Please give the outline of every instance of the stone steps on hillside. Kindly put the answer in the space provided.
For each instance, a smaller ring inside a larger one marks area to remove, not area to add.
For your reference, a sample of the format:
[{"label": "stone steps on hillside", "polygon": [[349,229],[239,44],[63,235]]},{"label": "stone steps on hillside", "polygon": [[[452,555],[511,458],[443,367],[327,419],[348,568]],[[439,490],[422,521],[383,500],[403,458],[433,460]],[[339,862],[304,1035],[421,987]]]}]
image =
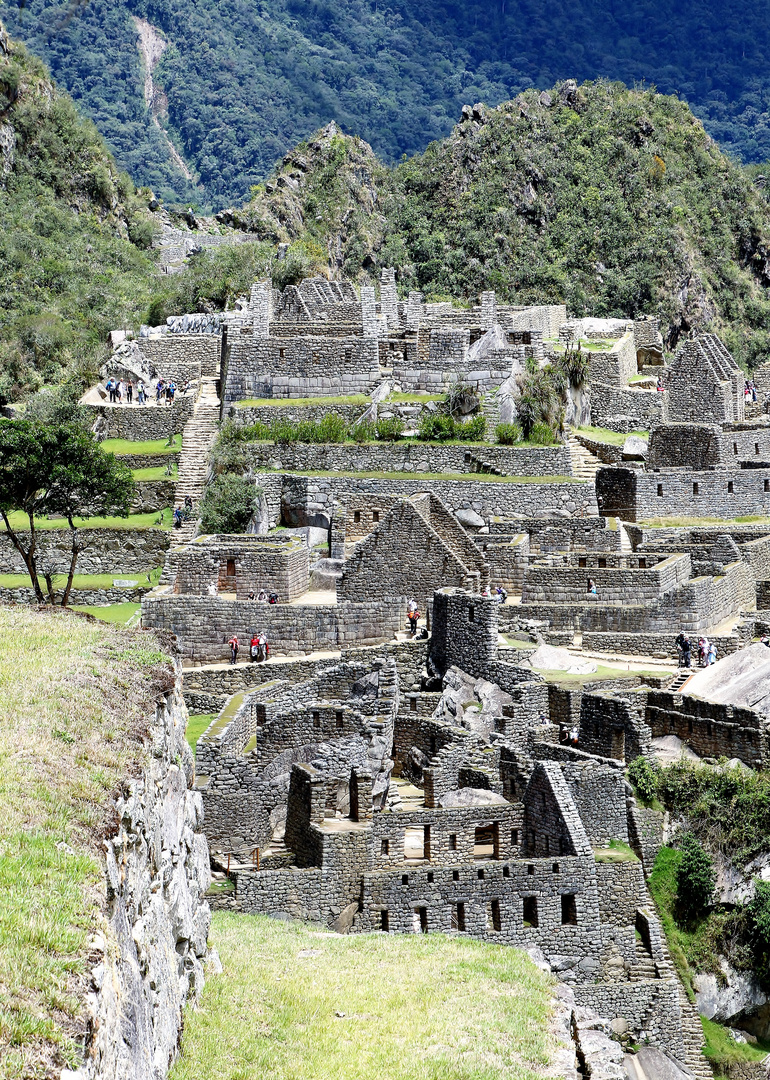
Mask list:
[{"label": "stone steps on hillside", "polygon": [[572,475],[576,479],[585,481],[594,482],[598,468],[602,467],[603,463],[580,443],[574,433],[570,432],[567,442],[567,446],[570,454]]},{"label": "stone steps on hillside", "polygon": [[[212,377],[202,379],[200,392],[192,416],[184,428],[178,464],[178,478],[175,491],[175,503],[179,507],[188,496],[197,510],[204,493],[209,470],[209,455],[217,436],[220,411],[220,404],[216,392],[216,380]],[[184,544],[193,539],[198,527],[197,515],[183,522],[182,528],[174,530],[174,544]]]}]

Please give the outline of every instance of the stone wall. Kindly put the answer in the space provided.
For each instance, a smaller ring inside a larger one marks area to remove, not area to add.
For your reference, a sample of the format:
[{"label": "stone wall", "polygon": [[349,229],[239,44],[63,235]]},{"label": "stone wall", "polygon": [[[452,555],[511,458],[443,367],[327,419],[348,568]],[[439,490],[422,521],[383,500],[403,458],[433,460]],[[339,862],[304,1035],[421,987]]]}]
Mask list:
[{"label": "stone wall", "polygon": [[770,515],[770,468],[744,469],[721,469],[717,471],[670,470],[657,472],[617,468],[602,468],[597,471],[596,492],[600,499],[603,513],[617,516],[629,521],[641,521],[659,517],[713,517],[731,520],[737,516]]},{"label": "stone wall", "polygon": [[140,338],[138,344],[143,357],[153,366],[158,376],[167,381],[174,380],[178,386],[201,377],[219,377],[222,338],[219,334],[183,333],[174,333]]},{"label": "stone wall", "polygon": [[426,473],[474,473],[479,471],[479,464],[496,468],[505,476],[572,476],[570,454],[566,447],[507,447],[488,444],[474,444],[466,445],[405,441],[392,443],[292,444],[254,443],[247,446],[248,462],[254,470],[271,469],[285,471],[296,471]]},{"label": "stone wall", "polygon": [[654,739],[673,734],[692,748],[700,757],[737,758],[752,768],[764,768],[768,759],[768,734],[767,727],[761,716],[753,710],[709,702],[697,698],[661,690],[649,692],[644,716]]},{"label": "stone wall", "polygon": [[[171,539],[171,531],[159,529],[134,530],[130,529],[87,529],[78,530],[80,542],[86,545],[78,557],[77,572],[83,574],[113,573],[117,576],[126,576],[162,565]],[[38,531],[38,565],[53,564],[57,572],[68,571],[70,559],[70,537],[68,529]],[[25,564],[7,536],[0,531],[0,573],[26,573]],[[23,533],[24,543],[28,541],[28,534]]]},{"label": "stone wall", "polygon": [[159,511],[165,508],[174,506],[175,500],[176,481],[171,478],[158,480],[138,482],[135,487],[135,495],[131,507],[131,513],[145,513]]},{"label": "stone wall", "polygon": [[229,659],[228,641],[235,633],[245,648],[254,632],[265,632],[273,654],[304,655],[320,650],[332,650],[355,644],[374,644],[391,639],[406,623],[406,604],[396,599],[364,604],[342,604],[331,607],[275,605],[210,597],[150,594],[144,598],[142,608],[142,626],[166,628],[178,636],[183,657],[203,664]]},{"label": "stone wall", "polygon": [[289,421],[295,423],[303,421],[319,421],[330,414],[336,414],[351,426],[359,420],[367,408],[367,403],[349,404],[342,402],[331,405],[327,404],[295,405],[287,404],[254,406],[230,407],[229,414],[237,423],[247,425],[258,423],[269,424],[274,421]]},{"label": "stone wall", "polygon": [[[70,591],[69,602],[70,606],[100,607],[113,604],[132,603],[141,603],[142,597],[151,591],[152,586],[132,588],[88,589],[74,589]],[[16,588],[0,588],[0,602],[9,603],[29,603],[34,604],[38,602],[33,589],[29,586]],[[56,602],[61,600],[64,583],[60,576],[54,579]],[[46,593],[45,584],[42,590]]]},{"label": "stone wall", "polygon": [[226,377],[223,400],[225,409],[239,400],[250,398],[289,398],[369,393],[380,380],[379,352],[377,340],[360,337],[293,336],[261,338],[254,336],[250,327],[243,327],[234,333],[228,343]]},{"label": "stone wall", "polygon": [[581,702],[579,734],[579,746],[584,751],[623,762],[633,760],[637,757],[650,752],[651,731],[644,717],[644,699],[619,698],[605,693],[584,693]]},{"label": "stone wall", "polygon": [[627,332],[615,342],[610,350],[588,350],[588,355],[591,383],[623,388],[627,387],[629,379],[637,373],[636,351],[633,333]]},{"label": "stone wall", "polygon": [[[596,565],[600,557],[585,558],[585,568],[569,565],[553,566],[529,565],[522,589],[522,603],[586,603],[589,576],[596,584],[596,603],[600,605],[615,601],[642,603],[647,600],[657,600],[688,581],[691,574],[690,555],[671,555],[652,568],[642,569],[629,565],[631,559],[623,559],[624,566],[604,568]],[[606,563],[613,557],[608,556],[600,560]]]},{"label": "stone wall", "polygon": [[591,424],[624,433],[635,430],[648,430],[663,422],[663,393],[616,387],[598,382],[592,382],[590,389],[591,403]]},{"label": "stone wall", "polygon": [[733,469],[743,462],[753,464],[770,462],[770,427],[745,424],[730,424],[723,426],[693,423],[663,424],[651,432],[647,465],[649,469],[687,468],[698,471],[704,471],[721,465]]},{"label": "stone wall", "polygon": [[117,438],[133,441],[168,439],[170,435],[181,433],[194,408],[195,395],[191,392],[185,395],[177,393],[172,406],[109,405],[84,405],[90,412],[93,424],[97,426],[99,439]]},{"label": "stone wall", "polygon": [[639,1039],[648,1039],[653,1044],[667,1050],[681,1062],[685,1057],[678,983],[673,979],[625,983],[602,982],[594,984],[586,983],[575,986],[575,998],[578,1005],[595,1010],[601,1017],[622,1017],[626,1020],[630,1031]]},{"label": "stone wall", "polygon": [[202,827],[202,797],[193,791],[194,763],[185,735],[187,716],[181,696],[180,673],[178,669],[175,688],[160,700],[149,730],[150,752],[140,778],[128,781],[125,795],[116,804],[117,833],[106,842],[107,931],[102,939],[101,960],[91,971],[95,993],[88,998],[86,1063],[76,1075],[95,1080],[134,1080],[138,1077],[164,1078],[179,1050],[184,1005],[197,1001],[204,982],[202,962],[206,955],[210,912],[203,898],[210,884],[209,853]]}]

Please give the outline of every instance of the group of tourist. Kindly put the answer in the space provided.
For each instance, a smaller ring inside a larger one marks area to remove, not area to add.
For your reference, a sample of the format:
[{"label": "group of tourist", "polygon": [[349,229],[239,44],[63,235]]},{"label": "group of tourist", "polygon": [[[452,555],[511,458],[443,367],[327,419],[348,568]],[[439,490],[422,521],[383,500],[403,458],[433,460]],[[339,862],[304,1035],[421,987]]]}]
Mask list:
[{"label": "group of tourist", "polygon": [[[698,639],[697,656],[699,666],[703,667],[712,665],[716,662],[717,650],[715,643],[709,641],[707,637],[703,636]],[[684,632],[680,632],[676,639],[679,667],[691,668],[692,652],[692,644],[689,638]]]},{"label": "group of tourist", "polygon": [[[269,657],[269,644],[266,635],[263,633],[255,634],[250,639],[249,654],[252,662],[261,662],[266,661]],[[231,651],[230,664],[236,665],[239,651],[239,640],[236,634],[228,642]]]},{"label": "group of tourist", "polygon": [[757,392],[753,380],[744,380],[744,400],[746,404],[757,401]]},{"label": "group of tourist", "polygon": [[497,586],[493,595],[486,586],[482,591],[482,596],[489,598],[493,598],[498,602],[504,604],[507,600],[508,594],[503,586]]},{"label": "group of tourist", "polygon": [[279,594],[273,591],[268,592],[262,588],[257,595],[252,590],[248,595],[248,600],[253,601],[271,604],[278,604],[279,600]]},{"label": "group of tourist", "polygon": [[[110,377],[104,385],[111,404],[133,404],[134,394],[134,383],[129,379]],[[166,382],[159,378],[155,385],[155,398],[157,406],[163,403],[172,406],[177,390],[177,386],[173,380]],[[136,396],[137,404],[143,405],[149,401],[148,387],[143,380],[139,379],[136,385]],[[186,393],[189,388],[189,382],[182,387],[182,393]]]}]

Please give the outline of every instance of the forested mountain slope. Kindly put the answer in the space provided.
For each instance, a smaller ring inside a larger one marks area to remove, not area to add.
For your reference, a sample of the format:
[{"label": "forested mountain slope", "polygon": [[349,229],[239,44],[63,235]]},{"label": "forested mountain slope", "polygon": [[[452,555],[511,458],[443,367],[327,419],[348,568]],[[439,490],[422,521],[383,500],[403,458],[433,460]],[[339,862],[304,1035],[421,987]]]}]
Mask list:
[{"label": "forested mountain slope", "polygon": [[450,136],[391,170],[381,167],[366,144],[328,128],[296,147],[237,217],[266,240],[290,242],[289,257],[354,278],[375,277],[380,266],[395,266],[401,293],[417,287],[429,297],[474,297],[491,286],[506,300],[518,303],[565,302],[573,313],[631,317],[640,312],[660,313],[670,348],[689,327],[709,327],[723,334],[738,358],[750,364],[770,354],[770,207],[742,170],[723,155],[685,104],[675,98],[604,83],[577,85],[568,82],[542,94],[532,90],[494,109],[468,109]]},{"label": "forested mountain slope", "polygon": [[[628,0],[553,0],[549,5],[530,0],[270,0],[2,0],[0,11],[12,32],[24,39],[51,67],[55,77],[89,113],[135,181],[150,184],[166,196],[220,206],[243,199],[284,151],[332,119],[369,142],[381,159],[391,162],[424,149],[431,140],[447,135],[465,103],[497,104],[532,86],[543,88],[568,77],[620,79],[631,86],[640,79],[686,98],[724,149],[752,162],[770,158],[770,81],[765,60],[770,53],[770,25],[766,4],[729,0],[723,3]],[[146,18],[168,42],[154,75],[167,99],[168,131],[196,179],[192,186],[172,162],[168,150],[145,105],[135,17]]]}]

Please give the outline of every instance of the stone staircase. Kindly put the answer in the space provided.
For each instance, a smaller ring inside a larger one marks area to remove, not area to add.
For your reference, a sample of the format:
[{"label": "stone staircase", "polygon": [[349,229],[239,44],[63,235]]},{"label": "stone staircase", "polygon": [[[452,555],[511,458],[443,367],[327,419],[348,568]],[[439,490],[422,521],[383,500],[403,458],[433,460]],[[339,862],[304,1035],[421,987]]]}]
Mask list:
[{"label": "stone staircase", "polygon": [[679,997],[682,1022],[682,1030],[685,1049],[685,1064],[688,1070],[696,1080],[714,1080],[714,1073],[702,1051],[704,1044],[703,1028],[696,1008],[689,1000],[680,983],[679,988]]},{"label": "stone staircase", "polygon": [[696,672],[690,668],[684,668],[678,670],[671,683],[665,688],[670,692],[676,693],[680,692],[686,683]]},{"label": "stone staircase", "polygon": [[496,442],[496,429],[500,422],[500,401],[497,391],[492,391],[483,395],[481,402],[482,411],[486,421],[485,436],[486,440],[493,444]]},{"label": "stone staircase", "polygon": [[597,469],[603,466],[602,462],[579,442],[574,432],[570,431],[567,446],[570,454],[572,474],[575,479],[594,483]]},{"label": "stone staircase", "polygon": [[220,405],[216,390],[216,380],[210,377],[202,378],[200,391],[192,416],[184,428],[178,468],[178,478],[175,494],[176,506],[182,506],[186,497],[191,497],[195,510],[193,516],[178,529],[173,529],[174,545],[187,543],[194,538],[198,524],[197,511],[204,492],[209,468],[209,456],[218,432]]}]

